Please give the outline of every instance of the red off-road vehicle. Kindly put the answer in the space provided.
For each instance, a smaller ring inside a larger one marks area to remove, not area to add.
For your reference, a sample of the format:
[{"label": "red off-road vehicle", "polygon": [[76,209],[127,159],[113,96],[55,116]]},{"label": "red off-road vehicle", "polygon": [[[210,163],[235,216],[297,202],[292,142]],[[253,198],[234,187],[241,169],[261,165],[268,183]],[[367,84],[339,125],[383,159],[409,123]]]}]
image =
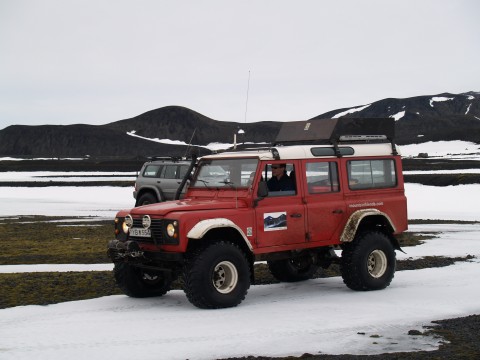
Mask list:
[{"label": "red off-road vehicle", "polygon": [[[108,251],[114,265],[114,273],[117,284],[128,295],[134,297],[161,296],[169,290],[172,282],[179,276],[183,276],[185,292],[190,302],[199,308],[220,308],[236,306],[245,298],[250,284],[254,282],[254,262],[266,261],[272,274],[279,280],[290,282],[309,279],[320,266],[326,268],[333,262],[339,262],[344,283],[353,290],[376,290],[386,288],[393,278],[395,270],[395,249],[401,250],[394,236],[407,229],[407,212],[401,161],[393,141],[394,119],[323,119],[284,124],[273,147],[229,152],[206,156],[191,164],[194,173],[184,199],[143,206],[119,212],[115,219],[116,239],[109,242]],[[279,169],[286,187],[269,190],[266,182],[273,176],[279,176]],[[342,249],[341,257],[337,257],[335,249]]]}]

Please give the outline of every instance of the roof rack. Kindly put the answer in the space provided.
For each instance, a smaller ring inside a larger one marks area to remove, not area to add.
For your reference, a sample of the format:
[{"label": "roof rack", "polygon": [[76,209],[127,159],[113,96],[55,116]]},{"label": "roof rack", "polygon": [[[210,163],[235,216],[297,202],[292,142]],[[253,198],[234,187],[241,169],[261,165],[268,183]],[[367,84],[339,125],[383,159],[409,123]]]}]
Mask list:
[{"label": "roof rack", "polygon": [[330,144],[334,146],[336,155],[342,157],[338,148],[339,143],[384,143],[389,142],[392,146],[392,155],[398,155],[394,142],[395,123],[393,118],[337,118],[335,119],[316,119],[304,121],[288,122],[283,123],[275,141],[274,145],[293,145],[322,144]]},{"label": "roof rack", "polygon": [[150,161],[159,160],[163,160],[176,162],[184,160],[188,160],[187,159],[180,156],[150,156],[146,158]]}]

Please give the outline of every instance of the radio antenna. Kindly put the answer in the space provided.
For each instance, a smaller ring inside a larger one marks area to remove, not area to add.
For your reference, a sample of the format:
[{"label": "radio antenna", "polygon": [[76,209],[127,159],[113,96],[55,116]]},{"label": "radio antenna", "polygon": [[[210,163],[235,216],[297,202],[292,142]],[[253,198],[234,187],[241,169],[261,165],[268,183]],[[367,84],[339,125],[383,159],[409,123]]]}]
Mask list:
[{"label": "radio antenna", "polygon": [[192,144],[192,141],[194,136],[197,129],[198,128],[195,128],[191,137],[189,143],[185,152],[185,157],[184,155],[185,159],[188,155],[188,151]]},{"label": "radio antenna", "polygon": [[247,91],[246,98],[245,113],[245,117],[244,121],[246,124],[247,118],[248,103],[249,91],[250,74],[250,69],[248,73]]}]

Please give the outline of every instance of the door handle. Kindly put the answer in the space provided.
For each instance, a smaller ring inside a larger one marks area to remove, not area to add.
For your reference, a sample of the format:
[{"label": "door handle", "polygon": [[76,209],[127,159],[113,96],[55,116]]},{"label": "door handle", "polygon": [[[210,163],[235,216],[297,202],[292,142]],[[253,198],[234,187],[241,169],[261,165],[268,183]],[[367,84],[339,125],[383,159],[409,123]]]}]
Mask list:
[{"label": "door handle", "polygon": [[342,214],[343,212],[343,210],[341,209],[337,209],[332,212],[335,214]]},{"label": "door handle", "polygon": [[293,218],[298,218],[302,217],[302,214],[298,213],[294,213],[289,216]]}]

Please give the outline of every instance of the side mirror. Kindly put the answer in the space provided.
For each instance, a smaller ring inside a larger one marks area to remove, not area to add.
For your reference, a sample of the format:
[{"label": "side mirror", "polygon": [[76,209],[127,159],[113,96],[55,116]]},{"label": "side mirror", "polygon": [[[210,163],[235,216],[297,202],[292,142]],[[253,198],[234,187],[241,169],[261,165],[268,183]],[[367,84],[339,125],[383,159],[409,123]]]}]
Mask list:
[{"label": "side mirror", "polygon": [[265,181],[260,181],[259,184],[257,192],[257,196],[260,198],[263,198],[268,196],[268,189],[267,182]]},{"label": "side mirror", "polygon": [[262,200],[266,197],[268,196],[268,189],[267,182],[265,181],[260,181],[258,185],[257,194],[258,198],[254,200],[254,207],[256,207],[258,203],[258,201]]}]

